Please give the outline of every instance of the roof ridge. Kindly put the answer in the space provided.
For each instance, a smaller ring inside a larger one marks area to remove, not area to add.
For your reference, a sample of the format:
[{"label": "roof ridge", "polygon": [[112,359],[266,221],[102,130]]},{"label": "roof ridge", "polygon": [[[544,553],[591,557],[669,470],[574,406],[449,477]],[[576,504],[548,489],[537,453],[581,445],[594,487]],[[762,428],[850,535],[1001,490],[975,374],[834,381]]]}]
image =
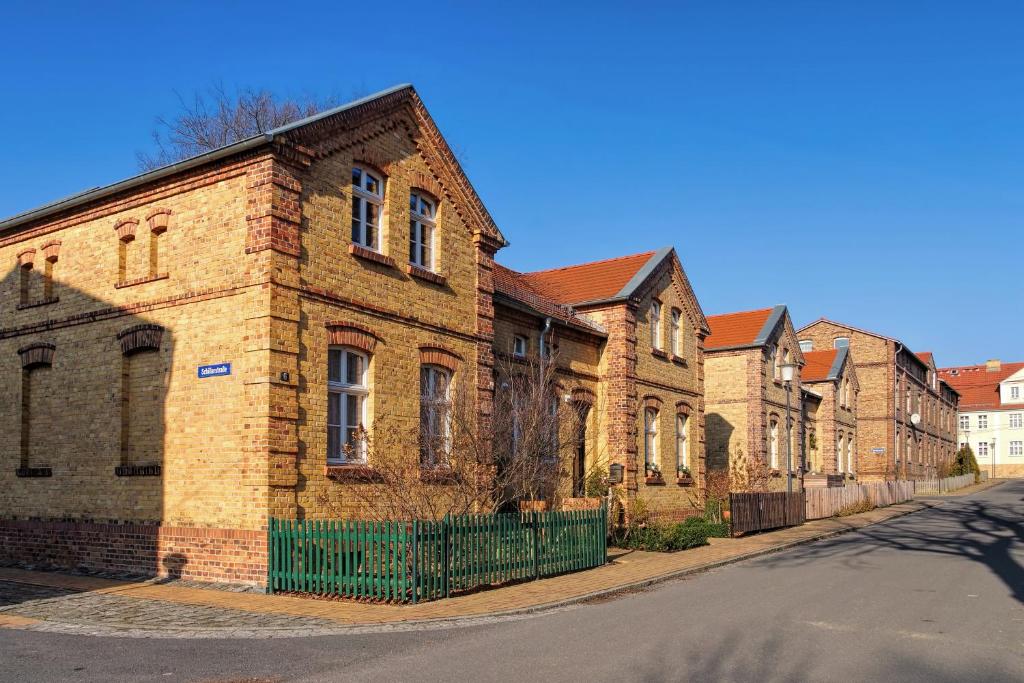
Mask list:
[{"label": "roof ridge", "polygon": [[525,272],[521,272],[522,275],[528,276],[567,270],[584,266],[599,265],[641,256],[652,257],[658,250],[650,250],[652,251],[641,252],[593,261],[586,262],[553,268]]},{"label": "roof ridge", "polygon": [[777,307],[773,306],[769,307],[738,311],[708,315],[707,318],[721,317],[729,315],[737,315],[753,313],[768,312],[772,311]]}]

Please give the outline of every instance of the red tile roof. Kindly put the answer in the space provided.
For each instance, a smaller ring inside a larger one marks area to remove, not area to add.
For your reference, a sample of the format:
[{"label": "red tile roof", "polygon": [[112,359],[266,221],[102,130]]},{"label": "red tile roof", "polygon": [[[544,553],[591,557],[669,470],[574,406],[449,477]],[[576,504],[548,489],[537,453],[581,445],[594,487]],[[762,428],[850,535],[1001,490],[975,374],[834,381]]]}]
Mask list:
[{"label": "red tile roof", "polygon": [[830,379],[830,373],[838,351],[834,348],[829,350],[811,351],[803,353],[805,364],[800,375],[801,382],[809,382],[824,381]]},{"label": "red tile roof", "polygon": [[1024,368],[1024,362],[1003,363],[999,370],[989,372],[985,364],[939,369],[939,377],[961,394],[959,405],[961,410],[994,409],[1017,407],[1024,408],[1024,403],[1016,404],[1004,404],[1000,402],[999,383]]},{"label": "red tile roof", "polygon": [[495,291],[506,296],[527,305],[542,315],[552,317],[565,323],[599,332],[604,332],[603,328],[589,317],[580,314],[571,307],[552,300],[535,290],[523,276],[522,274],[495,263],[493,270],[493,279]]},{"label": "red tile roof", "polygon": [[609,299],[615,297],[652,257],[656,253],[654,251],[548,270],[520,274],[522,280],[538,293],[554,301],[564,304],[578,304]]},{"label": "red tile roof", "polygon": [[751,311],[730,313],[707,317],[711,333],[705,340],[705,350],[750,345],[754,343],[768,318],[775,309],[768,308]]},{"label": "red tile roof", "polygon": [[926,364],[934,364],[934,361],[932,352],[917,352],[915,355],[923,362]]}]

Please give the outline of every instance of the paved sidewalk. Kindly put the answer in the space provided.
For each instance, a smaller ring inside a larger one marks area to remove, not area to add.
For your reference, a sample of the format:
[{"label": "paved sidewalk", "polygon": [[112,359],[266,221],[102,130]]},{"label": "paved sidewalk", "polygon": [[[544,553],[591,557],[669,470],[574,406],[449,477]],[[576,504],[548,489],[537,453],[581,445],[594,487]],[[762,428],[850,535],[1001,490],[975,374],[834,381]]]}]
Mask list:
[{"label": "paved sidewalk", "polygon": [[711,539],[711,545],[671,554],[612,550],[610,564],[592,570],[513,585],[418,605],[386,605],[214,590],[151,581],[129,582],[93,577],[0,568],[0,627],[110,636],[153,637],[287,637],[334,634],[343,632],[433,628],[442,625],[470,625],[500,619],[522,618],[530,613],[562,607],[636,589],[671,578],[698,572],[875,524],[942,503],[915,501],[848,517],[817,520],[797,527],[735,539]]}]

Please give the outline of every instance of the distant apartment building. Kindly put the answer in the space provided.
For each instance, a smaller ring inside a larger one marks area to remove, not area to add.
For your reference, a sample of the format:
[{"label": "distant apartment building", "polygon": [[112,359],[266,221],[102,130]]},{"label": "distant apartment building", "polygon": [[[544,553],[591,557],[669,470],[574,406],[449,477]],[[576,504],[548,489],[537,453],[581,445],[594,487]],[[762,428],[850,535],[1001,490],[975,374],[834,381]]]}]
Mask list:
[{"label": "distant apartment building", "polygon": [[971,445],[980,467],[994,477],[1024,477],[1024,362],[1002,363],[998,360],[991,360],[983,364],[945,368],[939,371],[941,378],[955,388],[961,395],[958,429],[958,442],[960,446]]},{"label": "distant apartment building", "polygon": [[852,354],[860,389],[857,411],[856,459],[859,480],[934,478],[952,459],[956,449],[956,420],[959,395],[956,390],[940,378],[931,353],[914,353],[901,340],[822,318],[798,330],[800,347],[804,353],[822,350],[848,348]]}]

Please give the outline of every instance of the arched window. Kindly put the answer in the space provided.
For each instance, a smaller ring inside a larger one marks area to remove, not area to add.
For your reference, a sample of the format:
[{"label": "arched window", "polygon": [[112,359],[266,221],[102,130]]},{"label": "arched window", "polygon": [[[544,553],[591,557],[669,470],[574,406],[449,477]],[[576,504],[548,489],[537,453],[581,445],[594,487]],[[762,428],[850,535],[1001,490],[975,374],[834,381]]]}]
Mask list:
[{"label": "arched window", "polygon": [[836,466],[836,473],[839,474],[843,472],[844,442],[844,435],[840,432],[837,437],[837,445],[835,462]]},{"label": "arched window", "polygon": [[644,409],[644,456],[645,468],[647,471],[658,469],[658,459],[657,455],[658,441],[658,419],[659,413],[657,409],[649,407]]},{"label": "arched window", "polygon": [[380,227],[384,194],[384,181],[377,173],[356,165],[352,170],[352,239],[354,243],[373,250],[379,250]]},{"label": "arched window", "polygon": [[651,339],[652,348],[657,349],[662,349],[661,314],[661,303],[656,300],[651,302],[650,313]]},{"label": "arched window", "polygon": [[334,347],[329,350],[328,386],[328,462],[337,463],[366,462],[366,441],[365,437],[366,405],[369,394],[368,379],[368,356],[350,347]]},{"label": "arched window", "polygon": [[680,334],[681,312],[678,308],[671,311],[670,344],[670,351],[674,356],[678,357],[682,356],[682,352]]},{"label": "arched window", "polygon": [[779,357],[779,351],[777,345],[770,346],[769,353],[772,366],[773,378],[777,380],[781,380],[781,373]]},{"label": "arched window", "polygon": [[435,228],[436,202],[426,194],[414,189],[410,194],[410,246],[409,261],[414,265],[427,270],[434,270]]},{"label": "arched window", "polygon": [[447,464],[450,448],[451,424],[451,404],[450,389],[452,373],[448,369],[434,365],[422,365],[420,376],[420,422],[421,438],[420,443],[421,465],[425,467],[434,467]]},{"label": "arched window", "polygon": [[677,414],[676,421],[676,448],[677,470],[688,469],[689,465],[688,460],[688,450],[687,435],[688,419],[685,414]]},{"label": "arched window", "polygon": [[846,455],[847,461],[847,466],[846,471],[852,474],[855,472],[854,461],[854,437],[852,433],[847,435],[847,451]]},{"label": "arched window", "polygon": [[779,465],[779,427],[778,418],[773,416],[770,420],[769,443],[769,463],[771,468],[777,469]]}]

